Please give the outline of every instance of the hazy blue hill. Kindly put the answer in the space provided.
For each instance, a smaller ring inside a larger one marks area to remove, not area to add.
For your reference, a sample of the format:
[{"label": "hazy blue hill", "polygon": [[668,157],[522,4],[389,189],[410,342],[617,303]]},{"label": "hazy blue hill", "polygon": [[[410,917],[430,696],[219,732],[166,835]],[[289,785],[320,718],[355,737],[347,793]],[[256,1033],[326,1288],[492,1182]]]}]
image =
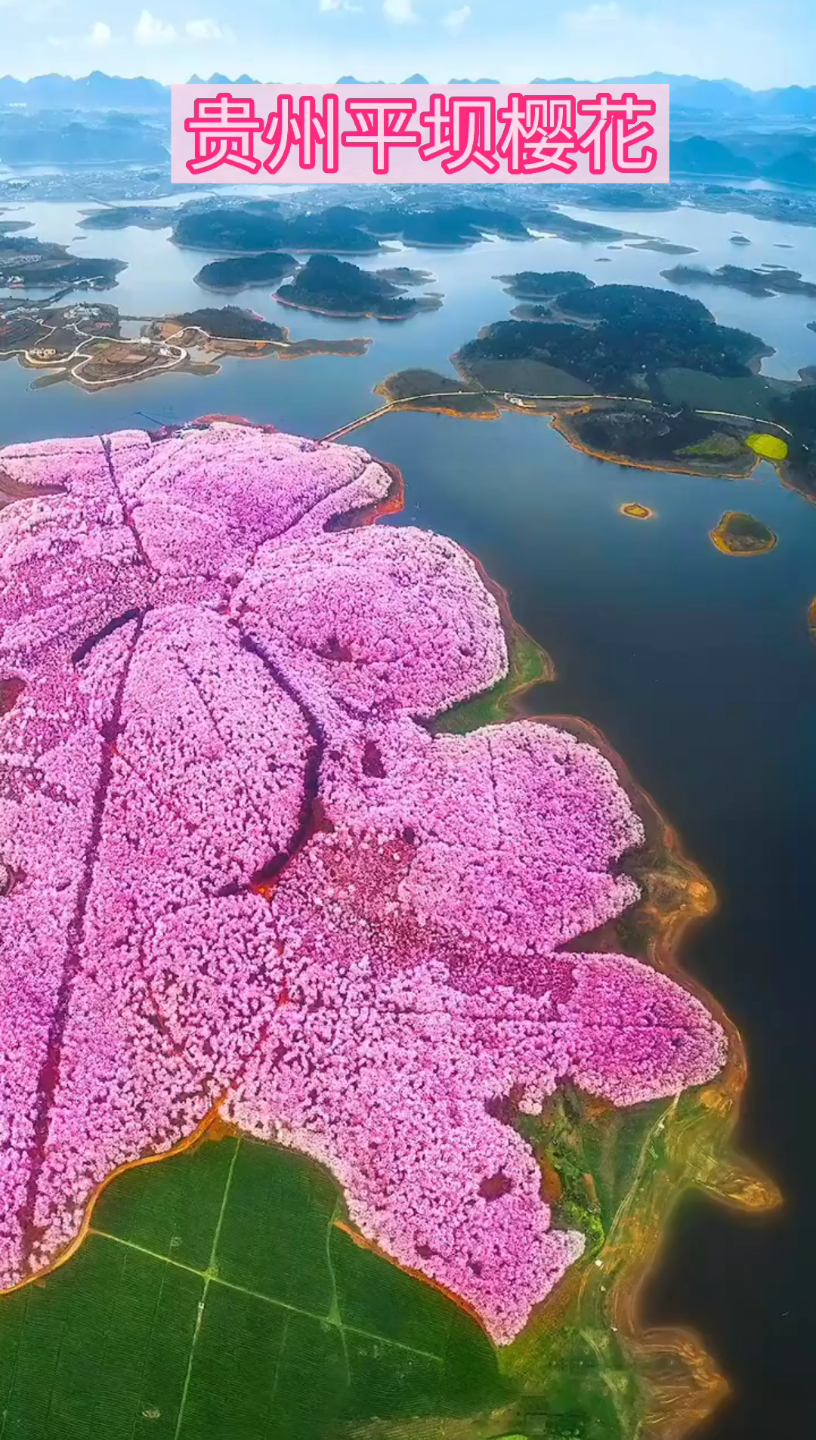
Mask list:
[{"label": "hazy blue hill", "polygon": [[10,76],[0,77],[0,104],[23,104],[34,109],[92,109],[165,110],[169,102],[169,89],[154,80],[143,77],[124,78],[93,71],[87,76],[79,79],[54,73],[36,77],[28,81],[21,81]]},{"label": "hazy blue hill", "polygon": [[718,141],[701,136],[693,136],[688,139],[670,143],[670,166],[673,174],[738,176],[747,177],[757,175],[757,168],[751,159],[736,154]]},{"label": "hazy blue hill", "polygon": [[816,159],[813,155],[803,150],[796,150],[780,157],[763,169],[764,178],[780,183],[793,184],[816,188]]},{"label": "hazy blue hill", "polygon": [[801,118],[816,118],[816,86],[806,88],[798,86],[791,86],[786,88],[765,92],[760,98],[763,111],[768,114]]},{"label": "hazy blue hill", "polygon": [[88,123],[51,111],[38,116],[21,115],[18,111],[0,118],[0,160],[9,165],[50,164],[126,163],[165,164],[169,158],[167,149],[156,129],[132,115],[104,114],[94,123]]}]

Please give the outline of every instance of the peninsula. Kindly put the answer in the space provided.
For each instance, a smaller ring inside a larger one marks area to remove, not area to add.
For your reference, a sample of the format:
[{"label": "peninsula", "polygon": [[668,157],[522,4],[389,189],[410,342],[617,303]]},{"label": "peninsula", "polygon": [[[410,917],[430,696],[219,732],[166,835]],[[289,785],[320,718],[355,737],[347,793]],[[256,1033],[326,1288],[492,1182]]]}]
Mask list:
[{"label": "peninsula", "polygon": [[0,285],[13,289],[58,287],[73,288],[83,285],[92,289],[107,289],[116,285],[116,276],[126,268],[126,262],[108,258],[78,257],[70,254],[66,246],[21,235],[16,233],[0,234]]},{"label": "peninsula", "polygon": [[123,335],[119,310],[114,306],[85,303],[61,306],[48,301],[35,305],[0,300],[0,360],[15,358],[25,367],[40,372],[32,385],[39,389],[66,379],[86,389],[107,388],[160,374],[191,373],[203,376],[217,374],[225,357],[299,359],[314,355],[361,356],[371,343],[366,338],[290,340],[289,330],[239,307],[208,308],[160,317],[123,317],[141,324],[138,335]]}]

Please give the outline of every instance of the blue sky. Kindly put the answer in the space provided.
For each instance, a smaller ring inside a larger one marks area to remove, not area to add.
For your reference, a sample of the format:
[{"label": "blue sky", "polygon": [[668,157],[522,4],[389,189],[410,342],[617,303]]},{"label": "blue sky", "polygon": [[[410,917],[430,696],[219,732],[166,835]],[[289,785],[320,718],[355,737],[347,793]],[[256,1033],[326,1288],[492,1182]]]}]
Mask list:
[{"label": "blue sky", "polygon": [[1,70],[24,77],[53,70],[80,76],[95,68],[125,75],[148,74],[164,81],[185,80],[193,70],[205,75],[216,69],[234,75],[245,70],[261,79],[326,83],[347,72],[364,79],[399,80],[417,69],[436,82],[455,76],[493,76],[503,81],[526,81],[535,76],[589,78],[657,70],[736,79],[755,88],[816,83],[816,0],[639,0],[150,0],[150,8],[132,0],[0,0]]}]

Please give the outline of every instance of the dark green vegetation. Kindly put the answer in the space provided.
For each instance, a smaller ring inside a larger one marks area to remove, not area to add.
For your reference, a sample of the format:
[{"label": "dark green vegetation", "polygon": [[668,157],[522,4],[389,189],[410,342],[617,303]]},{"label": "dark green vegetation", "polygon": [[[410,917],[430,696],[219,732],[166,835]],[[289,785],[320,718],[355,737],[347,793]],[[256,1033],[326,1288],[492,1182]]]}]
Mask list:
[{"label": "dark green vegetation", "polygon": [[593,287],[594,282],[580,272],[564,271],[543,272],[523,271],[514,274],[502,275],[495,277],[503,283],[508,293],[520,299],[530,300],[547,299]]},{"label": "dark green vegetation", "polygon": [[198,327],[214,338],[280,341],[285,341],[288,335],[285,329],[237,306],[226,306],[218,308],[203,308],[166,317],[178,323],[179,328]]},{"label": "dark green vegetation", "polygon": [[397,285],[375,272],[365,271],[352,263],[327,255],[312,255],[290,283],[280,286],[275,297],[287,304],[319,313],[354,318],[370,317],[391,320],[408,319],[422,310],[438,308],[442,300],[426,296],[406,298],[403,286]]},{"label": "dark green vegetation", "polygon": [[449,377],[427,369],[413,368],[391,374],[375,386],[375,393],[382,396],[389,402],[405,402],[406,407],[481,418],[498,417],[498,407],[476,387],[456,378]]},{"label": "dark green vegetation", "polygon": [[495,1352],[479,1327],[448,1298],[364,1248],[332,1222],[342,1214],[339,1188],[321,1167],[278,1147],[231,1138],[123,1175],[103,1194],[92,1216],[92,1230],[73,1259],[39,1283],[4,1299],[0,1308],[0,1404],[7,1436],[22,1440],[300,1440],[350,1433],[365,1419],[468,1414],[506,1403],[512,1387],[499,1373]]},{"label": "dark green vegetation", "polygon": [[618,406],[580,411],[562,418],[561,425],[567,435],[591,452],[658,468],[675,468],[730,475],[749,474],[754,466],[756,457],[739,436],[723,428],[722,421],[714,421],[686,407],[674,411],[662,406],[632,403],[628,406]]},{"label": "dark green vegetation", "polygon": [[510,239],[529,239],[531,234],[523,220],[511,212],[490,207],[460,204],[408,213],[401,206],[378,212],[368,219],[367,226],[379,234],[402,238],[407,244],[445,248],[476,244],[486,232]]},{"label": "dark green vegetation", "polygon": [[618,241],[633,236],[635,232],[626,231],[575,218],[559,211],[548,207],[537,207],[524,213],[527,223],[535,230],[573,241]]},{"label": "dark green vegetation", "polygon": [[746,332],[718,325],[709,311],[698,301],[666,290],[630,285],[606,285],[568,291],[557,296],[559,311],[592,323],[586,326],[545,320],[509,320],[490,325],[482,336],[465,344],[456,357],[464,372],[484,382],[485,361],[491,366],[491,389],[496,369],[495,362],[533,361],[557,368],[586,383],[599,394],[659,394],[658,372],[670,366],[681,366],[717,375],[748,376],[751,362],[768,351],[759,338]]},{"label": "dark green vegetation", "polygon": [[732,555],[746,555],[763,554],[775,547],[777,540],[777,535],[761,521],[748,513],[732,511],[724,514],[715,530],[711,532],[711,538],[717,548]]},{"label": "dark green vegetation", "polygon": [[81,228],[96,230],[116,230],[131,227],[152,230],[171,228],[174,222],[174,210],[170,207],[155,205],[111,205],[101,209],[87,212],[79,223]]},{"label": "dark green vegetation", "polygon": [[285,213],[279,202],[266,200],[233,204],[193,202],[176,213],[172,238],[179,244],[193,248],[238,253],[266,252],[280,250],[292,252],[312,251],[360,254],[379,250],[383,239],[401,238],[406,244],[440,248],[460,248],[478,243],[486,233],[512,239],[529,239],[535,229],[574,240],[616,240],[632,234],[570,217],[547,207],[511,209],[450,202],[426,209],[427,199],[418,198],[416,207],[406,198],[404,205],[373,204],[368,208],[337,204],[300,213]]},{"label": "dark green vegetation", "polygon": [[760,269],[751,269],[726,264],[713,271],[697,266],[678,265],[672,269],[661,272],[663,277],[678,285],[707,285],[724,286],[742,291],[756,297],[768,297],[776,293],[799,294],[812,297],[816,296],[816,284],[802,280],[800,272],[777,266]]},{"label": "dark green vegetation", "polygon": [[359,227],[351,217],[356,213],[343,206],[330,207],[321,212],[287,218],[281,214],[279,205],[272,201],[257,201],[237,206],[184,209],[176,217],[172,238],[178,244],[196,249],[241,253],[281,251],[340,251],[350,253],[367,253],[379,250],[379,241]]},{"label": "dark green vegetation", "polygon": [[255,286],[275,285],[286,276],[294,274],[298,268],[298,262],[290,255],[277,252],[266,252],[258,254],[245,255],[207,263],[194,277],[195,282],[204,288],[226,291],[234,291]]},{"label": "dark green vegetation", "polygon": [[69,254],[65,246],[17,235],[0,235],[0,285],[14,285],[20,282],[26,287],[64,286],[78,282],[97,282],[100,288],[113,286],[116,282],[116,275],[126,268],[126,263],[115,259],[77,257]]}]

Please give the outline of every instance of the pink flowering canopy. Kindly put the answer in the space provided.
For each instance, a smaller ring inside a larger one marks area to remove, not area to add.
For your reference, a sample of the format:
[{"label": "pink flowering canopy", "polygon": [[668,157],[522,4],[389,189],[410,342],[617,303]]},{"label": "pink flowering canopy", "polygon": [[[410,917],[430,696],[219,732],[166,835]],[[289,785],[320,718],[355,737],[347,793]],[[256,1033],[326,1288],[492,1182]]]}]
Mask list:
[{"label": "pink flowering canopy", "polygon": [[45,1269],[75,1240],[94,1191],[117,1166],[176,1147],[215,1109],[245,1132],[291,1146],[327,1164],[343,1186],[352,1223],[393,1259],[443,1285],[479,1315],[495,1342],[508,1343],[582,1250],[582,1235],[552,1228],[533,1151],[508,1122],[508,1101],[531,1113],[565,1080],[621,1106],[672,1094],[713,1077],[725,1060],[724,1034],[699,1001],[667,977],[628,957],[563,948],[621,913],[639,893],[615,862],[643,840],[642,827],[606,758],[565,731],[527,720],[459,735],[433,734],[422,722],[499,681],[509,664],[500,614],[470,558],[452,542],[414,528],[351,527],[340,520],[386,500],[393,477],[360,449],[213,421],[155,439],[142,431],[5,448],[0,468],[17,499],[0,514],[0,1258],[0,1283],[7,1288]]}]

